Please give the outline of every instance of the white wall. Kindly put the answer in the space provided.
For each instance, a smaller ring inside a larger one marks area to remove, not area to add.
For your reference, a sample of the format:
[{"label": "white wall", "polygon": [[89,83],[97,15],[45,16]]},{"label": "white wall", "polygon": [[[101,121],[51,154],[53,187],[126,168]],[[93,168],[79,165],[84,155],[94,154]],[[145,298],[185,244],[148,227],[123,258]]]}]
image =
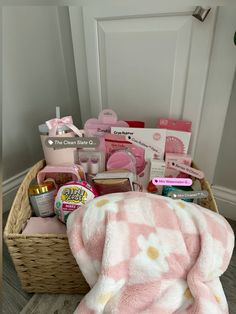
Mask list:
[{"label": "white wall", "polygon": [[223,215],[229,218],[236,220],[236,165],[235,167],[236,159],[236,75],[235,75],[228,109],[219,153],[216,168],[213,184],[213,189],[218,206]]},{"label": "white wall", "polygon": [[45,121],[55,116],[55,106],[60,104],[62,115],[72,115],[77,126],[81,127],[78,95],[77,92],[73,53],[68,12],[68,8],[64,7],[59,8],[51,6],[41,6],[31,7],[24,6],[20,7],[4,7],[3,12],[3,180],[8,179],[26,169],[43,157],[37,126]]},{"label": "white wall", "polygon": [[235,74],[234,82],[232,87],[232,91],[229,105],[225,122],[224,130],[221,142],[220,150],[219,152],[216,169],[214,180],[214,184],[217,185],[223,186],[230,189],[236,190],[236,76]]}]

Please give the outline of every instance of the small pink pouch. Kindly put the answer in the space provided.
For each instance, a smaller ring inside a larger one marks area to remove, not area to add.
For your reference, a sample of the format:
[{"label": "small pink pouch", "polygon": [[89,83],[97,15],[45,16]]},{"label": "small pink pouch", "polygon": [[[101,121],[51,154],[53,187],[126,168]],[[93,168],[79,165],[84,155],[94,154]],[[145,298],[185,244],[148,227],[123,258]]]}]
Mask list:
[{"label": "small pink pouch", "polygon": [[22,232],[22,234],[66,234],[66,226],[62,223],[60,222],[56,216],[52,217],[45,218],[39,217],[32,217],[28,220],[26,225]]}]

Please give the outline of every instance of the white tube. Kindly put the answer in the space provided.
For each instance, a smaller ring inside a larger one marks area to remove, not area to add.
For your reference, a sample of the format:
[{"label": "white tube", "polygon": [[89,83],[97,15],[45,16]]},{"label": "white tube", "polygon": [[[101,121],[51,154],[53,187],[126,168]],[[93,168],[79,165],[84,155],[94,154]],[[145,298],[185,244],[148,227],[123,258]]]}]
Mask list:
[{"label": "white tube", "polygon": [[99,171],[99,160],[98,158],[94,159],[96,158],[92,158],[90,162],[90,171],[88,171],[92,174],[97,174]]},{"label": "white tube", "polygon": [[59,119],[60,119],[60,106],[56,106],[56,118]]}]

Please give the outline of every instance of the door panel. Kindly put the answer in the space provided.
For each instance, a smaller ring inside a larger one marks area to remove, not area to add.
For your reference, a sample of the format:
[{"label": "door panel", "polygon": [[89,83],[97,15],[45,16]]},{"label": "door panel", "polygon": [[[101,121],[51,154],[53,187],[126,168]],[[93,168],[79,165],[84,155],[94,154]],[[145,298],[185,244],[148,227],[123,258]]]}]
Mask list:
[{"label": "door panel", "polygon": [[147,126],[156,127],[157,116],[169,116],[180,117],[183,107],[184,92],[186,80],[192,22],[185,16],[176,16],[174,17],[157,17],[103,21],[98,21],[98,36],[101,85],[102,108],[111,108],[118,112],[121,118],[130,120],[135,119],[144,120]]}]

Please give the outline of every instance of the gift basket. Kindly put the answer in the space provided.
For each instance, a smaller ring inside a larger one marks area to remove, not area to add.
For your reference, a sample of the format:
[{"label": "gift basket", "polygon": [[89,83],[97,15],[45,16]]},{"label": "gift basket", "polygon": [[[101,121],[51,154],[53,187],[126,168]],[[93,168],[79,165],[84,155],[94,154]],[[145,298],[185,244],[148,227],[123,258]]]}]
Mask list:
[{"label": "gift basket", "polygon": [[161,195],[167,197],[178,198],[188,202],[194,202],[210,210],[219,212],[209,184],[188,153],[188,148],[191,135],[191,121],[164,119],[159,120],[156,128],[145,128],[143,121],[120,121],[114,111],[107,109],[102,111],[97,119],[89,119],[82,130],[76,129],[70,116],[61,118],[57,109],[57,117],[39,126],[40,135],[45,158],[34,165],[27,174],[18,190],[10,212],[4,233],[4,237],[21,283],[24,290],[31,293],[86,293],[89,288],[70,250],[66,232],[66,222],[70,213],[99,195],[121,192],[136,191]]}]

